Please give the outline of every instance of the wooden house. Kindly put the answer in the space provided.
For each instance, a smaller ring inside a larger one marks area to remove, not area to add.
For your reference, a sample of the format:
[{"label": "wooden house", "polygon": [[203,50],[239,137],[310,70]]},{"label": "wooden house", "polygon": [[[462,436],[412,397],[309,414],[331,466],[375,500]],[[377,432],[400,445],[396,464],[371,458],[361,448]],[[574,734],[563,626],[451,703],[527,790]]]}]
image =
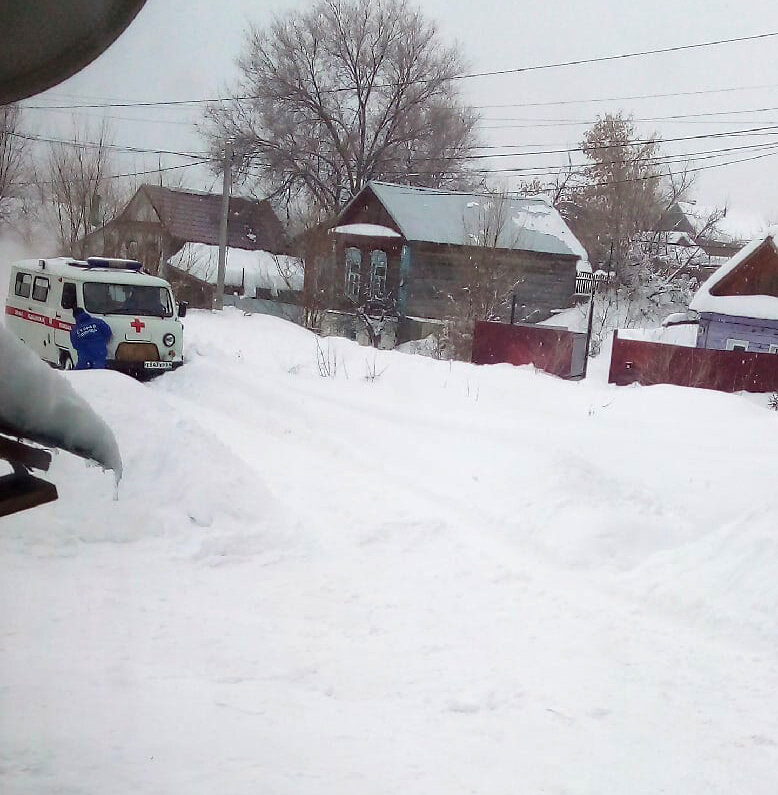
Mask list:
[{"label": "wooden house", "polygon": [[[214,286],[174,267],[167,268],[165,264],[188,244],[218,245],[222,195],[143,184],[117,217],[81,240],[83,256],[118,256],[140,260],[149,273],[162,275],[172,283],[180,300],[187,300],[194,306],[210,306]],[[283,227],[269,202],[239,197],[231,197],[228,220],[228,246],[234,249],[264,251],[274,254],[286,254],[287,242]]]},{"label": "wooden house", "polygon": [[[500,267],[507,296],[515,295],[515,321],[537,322],[548,318],[556,310],[572,306],[576,287],[577,262],[586,261],[586,252],[556,210],[543,198],[510,198],[416,187],[371,180],[341,212],[333,229],[335,255],[324,279],[318,274],[325,303],[330,309],[347,314],[370,300],[390,298],[400,318],[443,320],[453,316],[473,286],[474,275],[485,260]],[[510,298],[502,310],[509,315],[511,308]]]},{"label": "wooden house", "polygon": [[760,353],[778,353],[778,227],[754,240],[715,272],[702,286],[691,302],[690,308],[699,314],[697,347],[718,350],[736,350]]},{"label": "wooden house", "polygon": [[753,229],[746,229],[751,223],[731,217],[726,208],[722,210],[712,207],[707,207],[692,201],[677,201],[672,203],[663,215],[657,231],[672,232],[687,235],[701,250],[708,259],[707,266],[715,265],[721,262],[721,258],[733,257],[753,235]]}]

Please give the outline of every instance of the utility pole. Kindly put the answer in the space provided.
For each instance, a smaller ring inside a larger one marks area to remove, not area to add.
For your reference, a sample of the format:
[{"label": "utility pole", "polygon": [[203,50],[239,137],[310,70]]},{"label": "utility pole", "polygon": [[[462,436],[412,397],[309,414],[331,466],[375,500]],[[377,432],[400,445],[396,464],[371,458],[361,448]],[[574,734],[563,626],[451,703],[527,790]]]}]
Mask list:
[{"label": "utility pole", "polygon": [[[586,343],[585,354],[582,378],[586,378],[588,371],[588,365],[590,354],[594,310],[598,281],[595,277],[595,273],[592,271],[591,293],[589,307],[586,337]],[[609,281],[612,265],[614,244],[611,240],[610,253],[608,263],[608,272],[606,277]]]},{"label": "utility pole", "polygon": [[594,273],[592,273],[591,292],[588,315],[587,328],[585,344],[585,351],[582,376],[583,380],[587,377],[593,324],[594,307],[597,287],[597,281],[594,277]]},{"label": "utility pole", "polygon": [[219,253],[216,291],[213,304],[214,310],[222,310],[224,305],[224,288],[226,264],[229,210],[231,186],[231,172],[233,156],[232,148],[228,146],[225,150],[223,162],[223,187],[219,239]]}]

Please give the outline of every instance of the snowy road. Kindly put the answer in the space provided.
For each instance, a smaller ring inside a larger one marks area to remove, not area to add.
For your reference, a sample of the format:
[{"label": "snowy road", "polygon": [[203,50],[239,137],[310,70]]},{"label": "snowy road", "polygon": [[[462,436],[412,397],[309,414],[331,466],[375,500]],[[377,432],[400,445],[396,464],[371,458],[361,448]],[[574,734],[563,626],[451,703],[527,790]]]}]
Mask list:
[{"label": "snowy road", "polygon": [[126,467],[117,502],[110,477],[62,454],[51,473],[60,488],[60,502],[0,523],[0,789],[5,793],[384,793],[734,793],[773,794],[778,778],[777,497],[773,485],[778,416],[743,398],[674,388],[614,389],[596,381],[574,385],[509,367],[477,368],[361,349],[340,339],[322,345],[335,377],[320,377],[313,337],[280,321],[225,312],[222,318],[194,312],[187,322],[189,365],[145,387],[110,373],[71,374],[70,379],[115,429]]}]

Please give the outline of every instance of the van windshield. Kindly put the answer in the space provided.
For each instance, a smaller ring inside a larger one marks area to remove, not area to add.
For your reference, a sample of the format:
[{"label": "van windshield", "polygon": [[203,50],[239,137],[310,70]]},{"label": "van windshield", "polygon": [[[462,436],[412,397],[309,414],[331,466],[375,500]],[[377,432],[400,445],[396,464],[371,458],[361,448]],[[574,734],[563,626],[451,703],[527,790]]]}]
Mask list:
[{"label": "van windshield", "polygon": [[126,314],[164,317],[172,317],[173,313],[169,289],[164,287],[103,283],[85,283],[83,289],[85,309],[88,313],[105,314]]}]

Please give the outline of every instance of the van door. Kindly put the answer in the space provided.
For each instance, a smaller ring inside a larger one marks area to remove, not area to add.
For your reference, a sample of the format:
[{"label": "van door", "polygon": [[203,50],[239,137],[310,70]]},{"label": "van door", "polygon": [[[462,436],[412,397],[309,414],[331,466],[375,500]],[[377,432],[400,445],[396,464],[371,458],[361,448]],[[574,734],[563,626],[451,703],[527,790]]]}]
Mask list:
[{"label": "van door", "polygon": [[54,343],[52,326],[53,312],[49,302],[50,298],[53,298],[51,279],[48,275],[34,275],[31,294],[31,309],[29,317],[33,323],[35,336],[37,340],[35,346],[43,359],[55,363],[59,361],[59,354]]},{"label": "van door", "polygon": [[73,310],[78,304],[78,298],[77,283],[65,280],[62,283],[62,290],[58,301],[55,306],[53,325],[55,343],[60,350],[60,355],[66,352],[70,355],[71,361],[75,363],[74,353],[70,341],[70,330],[74,323]]},{"label": "van door", "polygon": [[18,336],[42,358],[50,359],[48,348],[53,347],[49,322],[47,303],[51,287],[50,277],[19,270],[15,272],[13,288],[13,305],[9,302],[7,312],[15,318],[14,327]]}]

